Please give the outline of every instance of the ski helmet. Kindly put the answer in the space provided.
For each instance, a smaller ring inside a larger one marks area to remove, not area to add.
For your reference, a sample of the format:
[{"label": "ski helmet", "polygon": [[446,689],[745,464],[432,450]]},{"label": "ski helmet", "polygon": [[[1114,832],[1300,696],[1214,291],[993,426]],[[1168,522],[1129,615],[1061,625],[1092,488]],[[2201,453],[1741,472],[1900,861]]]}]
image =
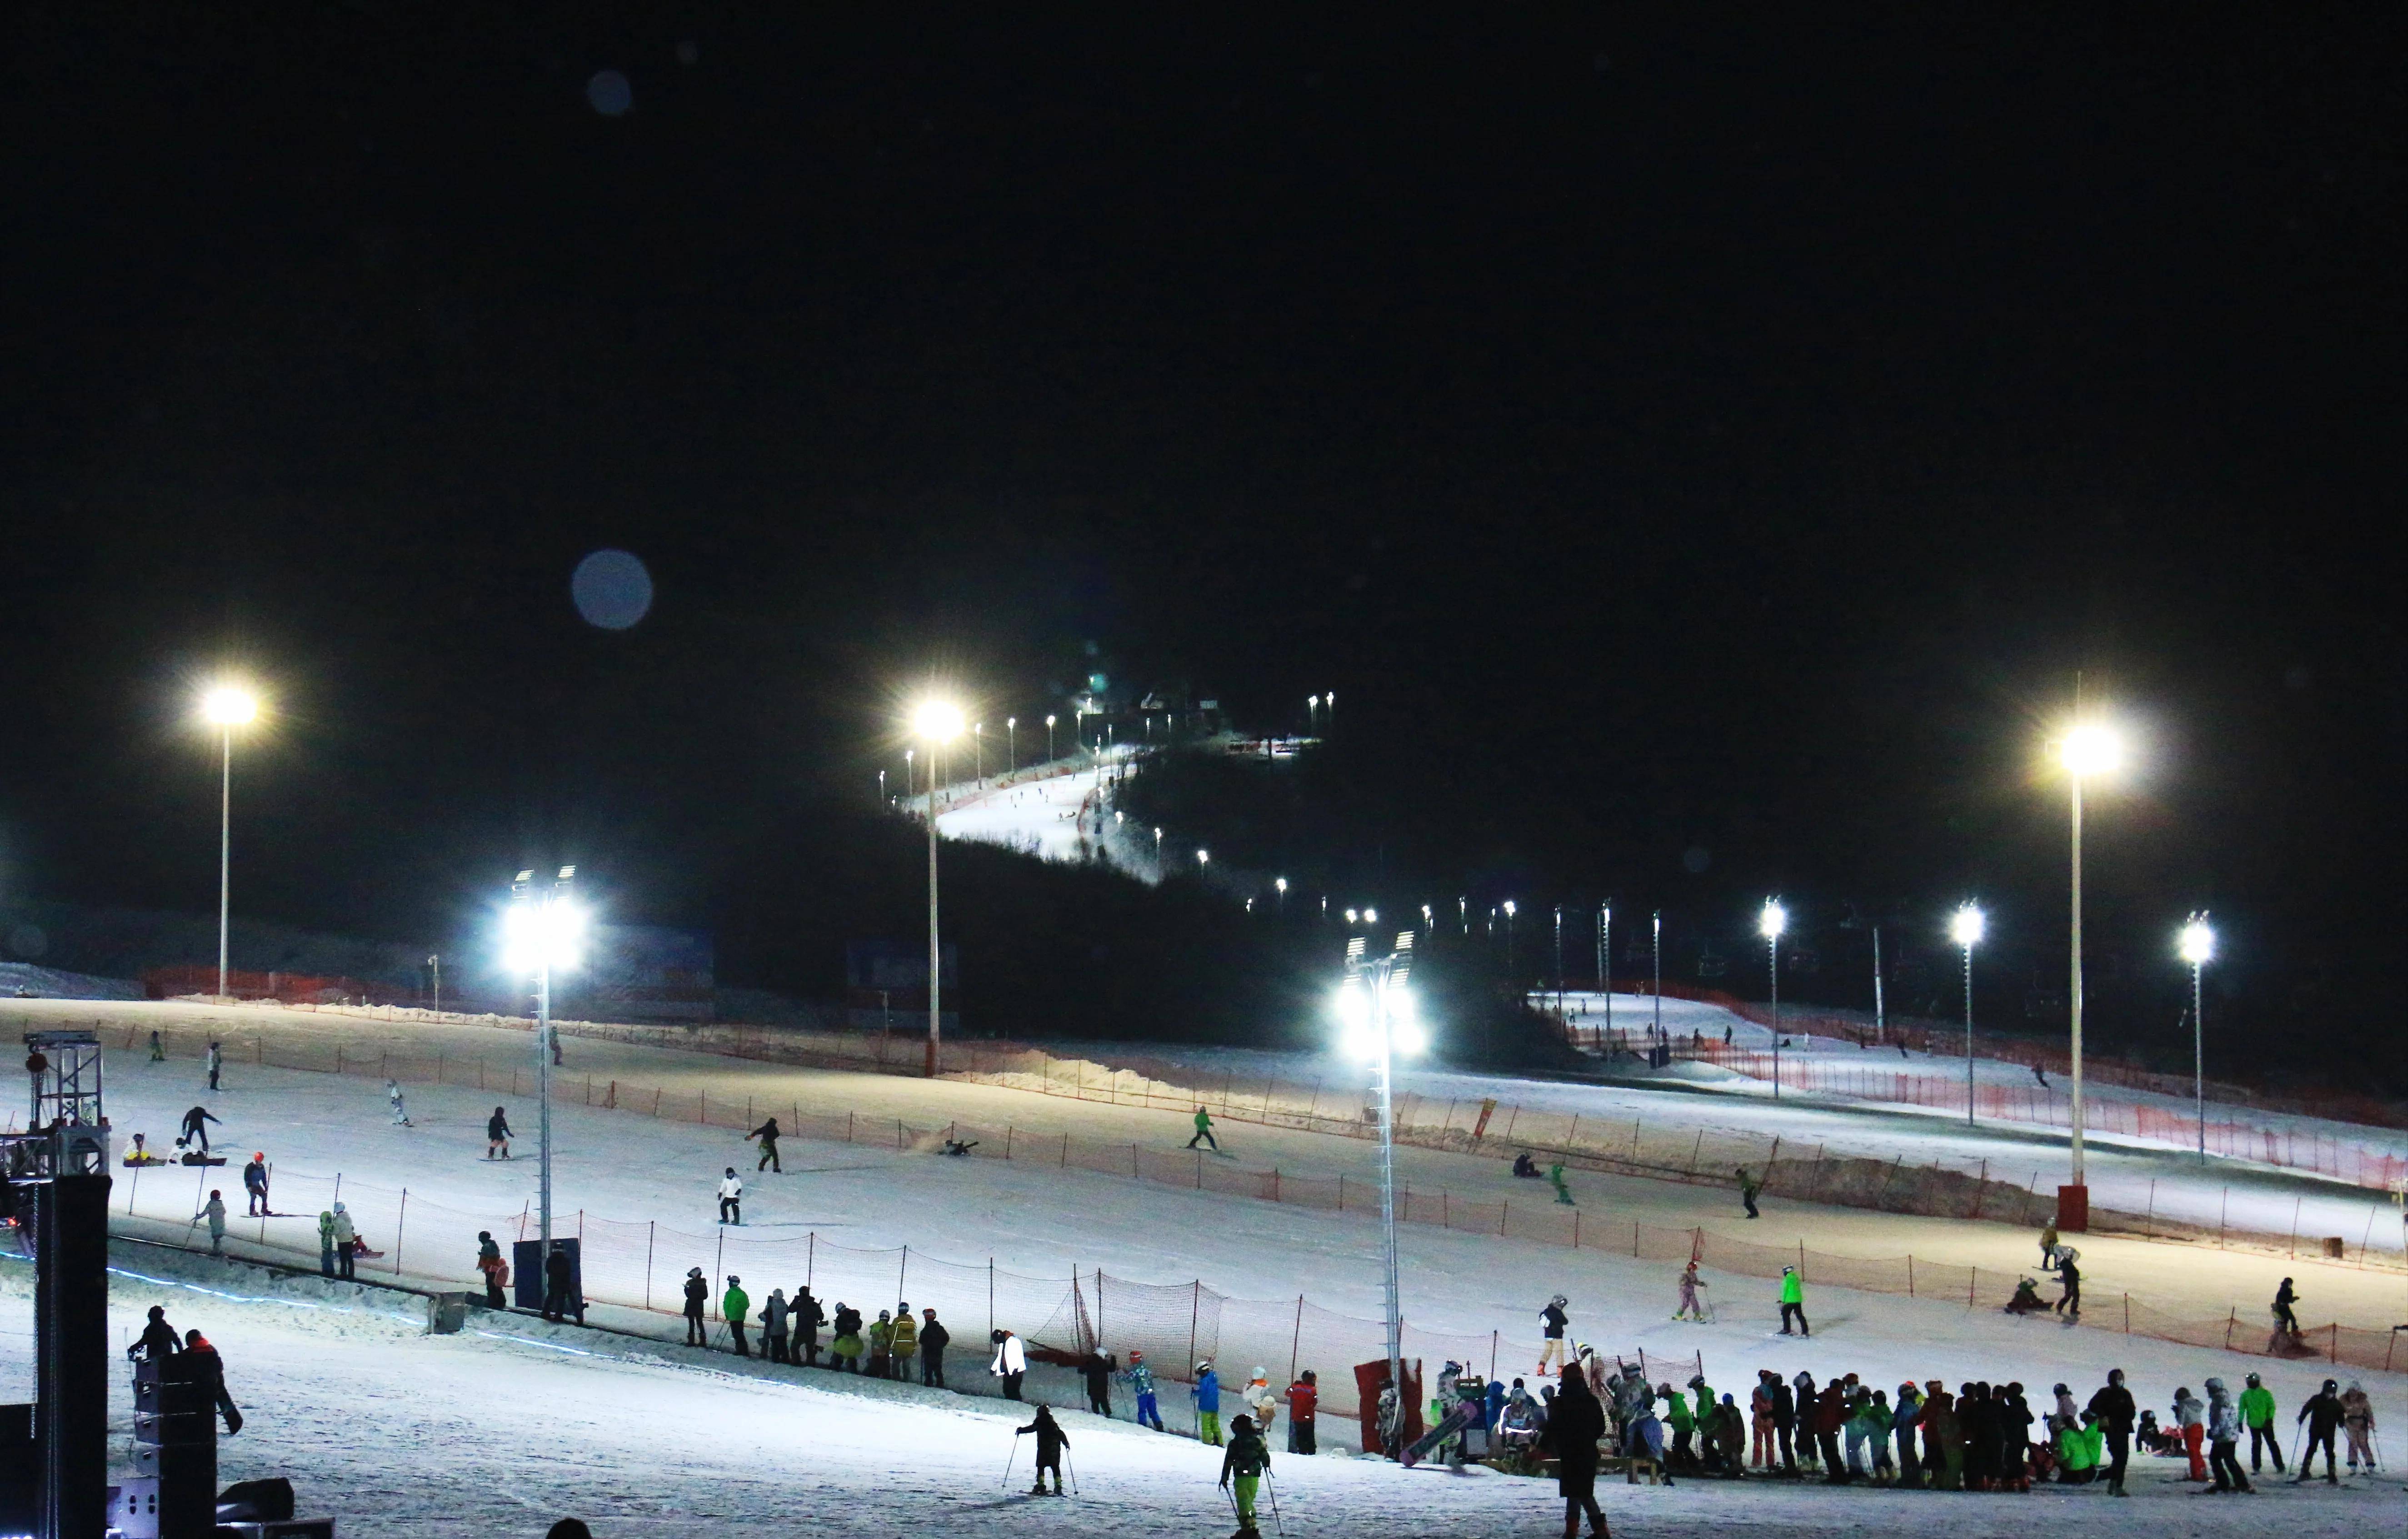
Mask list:
[{"label": "ski helmet", "polygon": [[2245,1374],[2245,1383],[2252,1388],[2259,1387],[2261,1382],[2259,1374],[2253,1372]]},{"label": "ski helmet", "polygon": [[1567,1306],[1569,1302],[1565,1295],[1559,1293],[1553,1296],[1551,1300],[1551,1304],[1555,1307],[1560,1308]]},{"label": "ski helmet", "polygon": [[1135,1363],[1143,1360],[1143,1353],[1140,1350],[1132,1349],[1130,1356],[1130,1362]]}]

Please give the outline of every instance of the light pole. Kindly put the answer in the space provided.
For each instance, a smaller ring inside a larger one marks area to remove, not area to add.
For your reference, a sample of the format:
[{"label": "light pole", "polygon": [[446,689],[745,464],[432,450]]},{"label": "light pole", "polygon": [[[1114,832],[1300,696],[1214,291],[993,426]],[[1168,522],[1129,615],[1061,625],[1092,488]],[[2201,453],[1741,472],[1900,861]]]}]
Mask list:
[{"label": "light pole", "polygon": [[975,723],[973,729],[974,746],[974,778],[978,784],[982,784],[983,778],[982,758],[983,734],[983,722]]},{"label": "light pole", "polygon": [[1759,917],[1759,931],[1768,941],[1772,1023],[1773,1063],[1773,1092],[1775,1100],[1781,1098],[1780,1054],[1782,1041],[1781,1015],[1778,989],[1778,944],[1786,924],[1786,912],[1777,900],[1768,897]]},{"label": "light pole", "polygon": [[1514,975],[1514,918],[1518,907],[1513,899],[1508,899],[1501,904],[1506,922],[1508,943],[1506,956],[1509,980],[1515,982],[1518,999],[1520,990],[1519,979]]},{"label": "light pole", "polygon": [[1054,729],[1057,718],[1055,714],[1050,713],[1044,718],[1048,735],[1048,761],[1050,762],[1055,757],[1054,738]]},{"label": "light pole", "polygon": [[1016,716],[1007,716],[1008,774],[1016,771]]},{"label": "light pole", "polygon": [[1316,694],[1308,696],[1308,735],[1318,729],[1318,709],[1321,698]]},{"label": "light pole", "polygon": [[1661,1019],[1661,911],[1656,909],[1652,914],[1652,985],[1653,1014],[1651,1050],[1661,1043],[1663,1033]]},{"label": "light pole", "polygon": [[1965,1023],[1965,1051],[1969,1128],[1975,1125],[1975,1078],[1971,963],[1973,948],[1985,937],[1985,916],[1977,905],[1969,901],[1960,905],[1952,917],[1950,928],[1951,939],[1962,949]]},{"label": "light pole", "polygon": [[1555,990],[1555,1008],[1559,1015],[1564,1012],[1564,985],[1562,946],[1562,908],[1560,904],[1554,907],[1554,935]]},{"label": "light pole", "polygon": [[217,999],[224,1003],[228,997],[228,971],[230,908],[230,841],[231,745],[234,727],[252,722],[259,707],[255,695],[247,689],[231,683],[213,686],[203,695],[202,707],[205,719],[219,728],[222,751],[221,912]]},{"label": "light pole", "polygon": [[1373,1059],[1380,1134],[1386,1347],[1392,1384],[1401,1400],[1401,1327],[1396,1216],[1392,1104],[1392,1059],[1397,1053],[1419,1054],[1427,1041],[1415,1017],[1412,996],[1406,987],[1412,950],[1412,934],[1400,931],[1389,955],[1375,958],[1365,956],[1365,942],[1359,937],[1348,942],[1345,977],[1338,994],[1338,1013],[1345,1029],[1345,1044],[1352,1052]]},{"label": "light pole", "polygon": [[551,888],[537,892],[532,870],[521,870],[512,884],[512,902],[506,917],[506,962],[514,976],[536,978],[539,1170],[538,1194],[540,1254],[548,1258],[552,1238],[552,1192],[551,1087],[553,1039],[551,1007],[552,972],[577,965],[584,921],[572,898],[574,865],[562,866]]},{"label": "light pole", "polygon": [[2193,971],[2193,1005],[2195,1075],[2195,1107],[2198,1129],[2198,1153],[2205,1159],[2203,1082],[2203,966],[2214,957],[2215,939],[2205,910],[2192,913],[2179,935],[2180,955]]},{"label": "light pole", "polygon": [[1161,845],[1164,830],[1156,825],[1153,830],[1158,877],[1162,872],[1162,863]]},{"label": "light pole", "polygon": [[1881,928],[1877,923],[1871,927],[1873,972],[1873,990],[1875,1005],[1877,1040],[1887,1045],[1883,973],[1881,956]]},{"label": "light pole", "polygon": [[1600,1045],[1611,1043],[1612,989],[1610,976],[1611,948],[1611,905],[1601,905],[1599,912],[1598,949],[1598,987],[1603,998],[1604,1014]]},{"label": "light pole", "polygon": [[1278,911],[1282,916],[1284,913],[1284,898],[1289,885],[1286,878],[1281,876],[1276,878],[1274,884],[1277,894]]},{"label": "light pole", "polygon": [[2111,772],[2122,763],[2122,743],[2113,728],[2091,721],[2076,725],[2059,744],[2059,758],[2067,773],[2070,791],[2071,862],[2070,988],[2070,1129],[2071,1183],[2060,1195],[2058,1219],[2061,1230],[2087,1230],[2087,1197],[2084,1160],[2084,1115],[2083,1038],[2084,985],[2082,919],[2084,779]]},{"label": "light pole", "polygon": [[430,954],[427,960],[433,975],[433,998],[432,1014],[440,1016],[440,964],[439,954]]},{"label": "light pole", "polygon": [[928,979],[928,1028],[924,1072],[930,1080],[937,1076],[940,1036],[940,993],[941,961],[939,910],[939,850],[937,788],[941,746],[961,734],[965,723],[959,708],[940,700],[928,700],[917,707],[912,725],[916,735],[932,749],[927,813]]}]

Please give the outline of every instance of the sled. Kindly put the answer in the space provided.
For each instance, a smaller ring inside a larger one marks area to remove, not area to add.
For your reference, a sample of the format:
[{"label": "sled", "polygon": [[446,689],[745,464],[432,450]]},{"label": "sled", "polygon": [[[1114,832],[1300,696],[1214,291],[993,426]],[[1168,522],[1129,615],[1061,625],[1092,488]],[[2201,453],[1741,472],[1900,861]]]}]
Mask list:
[{"label": "sled", "polygon": [[1458,1403],[1437,1426],[1402,1450],[1399,1462],[1406,1468],[1413,1467],[1451,1436],[1462,1431],[1481,1418],[1485,1403],[1466,1401]]}]

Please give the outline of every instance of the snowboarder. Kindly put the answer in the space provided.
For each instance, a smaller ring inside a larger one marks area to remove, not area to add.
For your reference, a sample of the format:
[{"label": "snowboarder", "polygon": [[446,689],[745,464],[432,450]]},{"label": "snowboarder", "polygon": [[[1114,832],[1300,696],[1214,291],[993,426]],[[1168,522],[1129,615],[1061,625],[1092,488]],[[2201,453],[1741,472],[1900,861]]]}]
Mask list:
[{"label": "snowboarder", "polygon": [[1310,1457],[1316,1453],[1317,1378],[1314,1370],[1305,1370],[1287,1390],[1289,1417],[1288,1452]]},{"label": "snowboarder", "polygon": [[1744,1166],[1737,1169],[1739,1190],[1747,1219],[1760,1218],[1756,1199],[1761,1189],[1761,1181],[1752,1178]]},{"label": "snowboarder", "polygon": [[1541,1313],[1542,1343],[1541,1352],[1534,1373],[1541,1377],[1549,1373],[1551,1366],[1558,1370],[1565,1366],[1565,1332],[1568,1323],[1568,1298],[1556,1293]]},{"label": "snowboarder", "polygon": [[2024,1275],[2018,1281],[2014,1293],[2002,1311],[2014,1315],[2048,1312],[2050,1306],[2038,1295],[2036,1279]]},{"label": "snowboarder", "polygon": [[1524,1179],[1542,1179],[1542,1173],[1529,1153],[1526,1151],[1516,1155],[1511,1171],[1514,1177]]},{"label": "snowboarder", "polygon": [[222,1065],[222,1044],[213,1040],[207,1048],[206,1060],[208,1090],[215,1092],[221,1089],[220,1080]]},{"label": "snowboarder", "polygon": [[204,1107],[196,1105],[187,1111],[181,1121],[181,1134],[177,1141],[179,1148],[190,1143],[196,1145],[200,1154],[206,1157],[210,1149],[206,1126],[208,1122],[223,1124]]},{"label": "snowboarder", "polygon": [[1136,1419],[1140,1426],[1149,1426],[1159,1432],[1166,1430],[1159,1416],[1154,1379],[1150,1366],[1145,1363],[1142,1351],[1132,1349],[1129,1365],[1121,1376],[1131,1388],[1136,1402]]},{"label": "snowboarder", "polygon": [[1204,1106],[1198,1104],[1194,1115],[1195,1132],[1185,1148],[1195,1149],[1199,1142],[1209,1144],[1214,1152],[1218,1153],[1218,1144],[1211,1130],[1212,1123]]},{"label": "snowboarder", "polygon": [[2300,1334],[2300,1329],[2295,1311],[2298,1296],[2294,1289],[2293,1279],[2287,1276],[2283,1278],[2272,1304],[2272,1311],[2278,1343],[2283,1334],[2295,1339]]},{"label": "snowboarder", "polygon": [[741,1358],[750,1356],[744,1332],[746,1316],[750,1308],[750,1299],[740,1287],[740,1278],[734,1274],[728,1274],[727,1287],[722,1300],[722,1310],[731,1333],[733,1353]]},{"label": "snowboarder", "polygon": [[944,1388],[943,1356],[951,1333],[939,1320],[933,1307],[923,1307],[923,1321],[918,1333],[921,1360],[921,1383],[926,1387]]},{"label": "snowboarder", "polygon": [[1698,1263],[1693,1259],[1687,1264],[1679,1279],[1679,1305],[1673,1316],[1675,1320],[1689,1319],[1703,1323],[1707,1315],[1698,1296],[1698,1289],[1706,1286],[1698,1274]]},{"label": "snowboarder", "polygon": [[707,1346],[706,1307],[708,1301],[708,1285],[701,1268],[697,1266],[690,1269],[682,1286],[686,1331],[685,1344],[690,1346]]},{"label": "snowboarder", "polygon": [[1610,1528],[1595,1499],[1595,1482],[1599,1460],[1598,1442],[1605,1432],[1604,1412],[1582,1374],[1568,1369],[1560,1376],[1560,1387],[1552,1402],[1539,1441],[1555,1454],[1558,1469],[1558,1490],[1565,1502],[1565,1532],[1568,1539],[1577,1535],[1580,1515],[1586,1513],[1593,1539],[1607,1539]]},{"label": "snowboarder", "polygon": [[2327,1460],[2327,1480],[2338,1485],[2333,1434],[2343,1419],[2343,1409],[2337,1394],[2337,1381],[2327,1379],[2318,1394],[2309,1399],[2295,1418],[2295,1425],[2305,1423],[2307,1430],[2307,1443],[2294,1484],[2305,1483],[2311,1477],[2314,1459],[2317,1449],[2321,1445]]},{"label": "snowboarder", "polygon": [[1564,1163],[1558,1158],[1550,1165],[1547,1177],[1554,1190],[1556,1202],[1561,1205],[1577,1205],[1570,1193],[1564,1173]]},{"label": "snowboarder", "polygon": [[743,1187],[733,1166],[725,1168],[723,1181],[718,1189],[719,1216],[718,1222],[723,1225],[735,1224],[740,1226],[740,1202]]},{"label": "snowboarder", "polygon": [[333,1235],[336,1250],[336,1259],[339,1277],[349,1280],[353,1277],[359,1238],[354,1222],[343,1202],[336,1201],[331,1212]]},{"label": "snowboarder", "polygon": [[543,1273],[545,1287],[543,1315],[548,1321],[561,1324],[568,1314],[575,1312],[582,1324],[583,1303],[577,1292],[573,1266],[566,1247],[555,1242],[544,1260]]},{"label": "snowboarder", "polygon": [[842,1301],[838,1301],[833,1316],[830,1348],[833,1370],[860,1374],[865,1352],[862,1315]]},{"label": "snowboarder", "polygon": [[497,1105],[488,1122],[488,1134],[489,1147],[486,1158],[491,1159],[497,1158],[507,1159],[510,1158],[509,1141],[513,1135],[508,1124],[504,1107]]},{"label": "snowboarder", "polygon": [[781,1132],[777,1119],[772,1115],[760,1127],[746,1135],[748,1141],[758,1140],[761,1147],[760,1158],[755,1170],[767,1169],[774,1173],[783,1173],[779,1160],[778,1144]]},{"label": "snowboarder", "polygon": [[1233,1499],[1241,1539],[1259,1539],[1254,1505],[1261,1479],[1270,1467],[1269,1448],[1248,1417],[1241,1414],[1233,1418],[1232,1434],[1221,1469],[1220,1485],[1226,1490],[1234,1484]]},{"label": "snowboarder", "polygon": [[[2241,1425],[2235,1405],[2222,1379],[2212,1377],[2205,1381],[2210,1398],[2208,1434],[2211,1445],[2211,1459],[2215,1483],[2210,1489],[2210,1494],[2229,1491],[2249,1492],[2254,1489],[2240,1468],[2235,1455]],[[2117,1460],[2117,1476],[2111,1486],[2111,1494],[2124,1495],[2120,1482],[2120,1456]]]},{"label": "snowboarder", "polygon": [[504,1308],[506,1303],[503,1287],[508,1276],[508,1267],[502,1257],[498,1244],[489,1230],[480,1230],[478,1235],[479,1248],[476,1268],[485,1279],[485,1306],[494,1309]]},{"label": "snowboarder", "polygon": [[392,1125],[405,1127],[414,1126],[407,1113],[404,1095],[396,1080],[388,1077],[386,1090],[392,1115]]},{"label": "snowboarder", "polygon": [[270,1214],[268,1196],[269,1185],[264,1152],[255,1152],[251,1162],[243,1168],[242,1177],[248,1199],[249,1216],[265,1216]]},{"label": "snowboarder", "polygon": [[819,1330],[826,1321],[825,1312],[806,1284],[796,1290],[790,1311],[790,1328],[796,1348],[801,1355],[797,1365],[816,1367],[819,1349]]},{"label": "snowboarder", "polygon": [[890,1341],[890,1376],[909,1383],[912,1375],[912,1362],[920,1348],[918,1324],[907,1301],[897,1302]]},{"label": "snowboarder", "polygon": [[332,1210],[322,1210],[318,1220],[318,1236],[320,1242],[322,1274],[330,1280],[336,1276],[336,1228],[335,1215]]},{"label": "snowboarder", "polygon": [[990,1367],[990,1374],[1001,1380],[1005,1399],[1014,1402],[1020,1402],[1022,1386],[1026,1370],[1025,1351],[1021,1340],[1009,1330],[997,1329],[991,1332],[991,1341],[996,1349]]},{"label": "snowboarder", "polygon": [[2042,1270],[2051,1270],[2056,1266],[2060,1236],[2056,1216],[2052,1215],[2042,1227],[2039,1239]]},{"label": "snowboarder", "polygon": [[2125,1475],[2128,1462],[2131,1434],[2137,1419],[2137,1406],[2125,1383],[2125,1373],[2119,1368],[2109,1371],[2106,1385],[2093,1396],[2086,1409],[2096,1415],[2111,1460],[2107,1474],[2111,1495],[2123,1495]]},{"label": "snowboarder", "polygon": [[1796,1325],[1796,1333],[1811,1336],[1811,1328],[1802,1306],[1802,1281],[1794,1265],[1784,1265],[1782,1270],[1779,1302],[1782,1322],[1779,1334],[1792,1334],[1792,1320]]},{"label": "snowboarder", "polygon": [[1063,1495],[1061,1465],[1062,1452],[1069,1444],[1067,1434],[1053,1417],[1050,1408],[1040,1403],[1030,1425],[1016,1430],[1015,1436],[1036,1433],[1037,1440],[1035,1481],[1029,1495],[1046,1495],[1045,1475],[1050,1470],[1054,1482],[1052,1495]]},{"label": "snowboarder", "polygon": [[2286,1468],[2279,1440],[2272,1426],[2276,1407],[2273,1396],[2263,1385],[2259,1374],[2252,1373],[2246,1376],[2244,1388],[2238,1402],[2243,1421],[2249,1432],[2251,1445],[2251,1469],[2253,1474],[2262,1472],[2261,1451],[2271,1450],[2276,1472],[2282,1474]]},{"label": "snowboarder", "polygon": [[204,1371],[216,1408],[224,1417],[227,1435],[238,1433],[245,1422],[241,1413],[232,1401],[224,1383],[222,1359],[214,1347],[196,1328],[185,1332],[184,1348],[185,1354],[202,1359]]},{"label": "snowboarder", "polygon": [[163,1040],[159,1030],[154,1029],[150,1032],[149,1044],[149,1062],[159,1063],[166,1061]]},{"label": "snowboarder", "polygon": [[2348,1462],[2355,1474],[2362,1464],[2371,1475],[2376,1468],[2372,1440],[2375,1420],[2370,1398],[2358,1380],[2353,1379],[2339,1398],[2348,1451]]},{"label": "snowboarder", "polygon": [[223,1242],[226,1230],[226,1210],[221,1190],[213,1188],[201,1212],[195,1215],[196,1219],[206,1219],[210,1238],[210,1256],[223,1259]]},{"label": "snowboarder", "polygon": [[1221,1446],[1223,1442],[1220,1424],[1220,1381],[1210,1358],[1197,1362],[1196,1379],[1191,1388],[1191,1399],[1195,1403],[1198,1441],[1211,1446]]},{"label": "snowboarder", "polygon": [[1112,1414],[1110,1397],[1111,1383],[1118,1366],[1114,1359],[1094,1348],[1081,1359],[1080,1365],[1090,1413],[1110,1418]]},{"label": "snowboarder", "polygon": [[2060,1247],[2058,1273],[2062,1295],[2052,1307],[2055,1312],[2064,1315],[2070,1321],[2078,1321],[2081,1309],[2080,1288],[2081,1277],[2074,1253],[2071,1247]]}]

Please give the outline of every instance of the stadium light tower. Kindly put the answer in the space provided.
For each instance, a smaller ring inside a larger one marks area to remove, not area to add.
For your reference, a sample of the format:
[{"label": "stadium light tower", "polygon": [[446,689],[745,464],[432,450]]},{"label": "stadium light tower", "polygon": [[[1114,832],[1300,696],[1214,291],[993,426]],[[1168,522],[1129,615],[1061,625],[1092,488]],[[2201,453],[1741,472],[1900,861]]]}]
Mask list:
[{"label": "stadium light tower", "polygon": [[208,689],[200,699],[203,718],[219,730],[222,749],[221,911],[217,1000],[222,1003],[227,1000],[230,910],[230,853],[231,748],[234,728],[254,721],[260,706],[255,693],[243,685],[223,682]]},{"label": "stadium light tower", "polygon": [[1417,1055],[1426,1047],[1426,1036],[1415,1014],[1413,995],[1406,988],[1414,938],[1411,930],[1398,933],[1392,952],[1382,957],[1367,956],[1364,938],[1356,937],[1348,942],[1344,974],[1335,1004],[1344,1032],[1343,1046],[1354,1055],[1370,1058],[1374,1067],[1381,1143],[1381,1170],[1386,1345],[1392,1385],[1401,1400],[1401,1327],[1396,1216],[1393,1126],[1392,1060],[1398,1054]]},{"label": "stadium light tower", "polygon": [[585,920],[573,899],[574,865],[563,866],[549,890],[537,891],[532,869],[520,871],[512,885],[512,899],[505,918],[506,965],[516,979],[536,979],[539,1171],[539,1234],[542,1255],[548,1258],[552,1238],[551,1106],[553,1034],[551,1007],[552,971],[573,968],[580,958]]},{"label": "stadium light tower", "polygon": [[2203,966],[2214,958],[2215,937],[2204,910],[2192,913],[2179,936],[2180,956],[2193,971],[2193,1008],[2195,1067],[2195,1107],[2198,1129],[2198,1152],[2203,1160],[2205,1157],[2203,1094]]},{"label": "stadium light tower", "polygon": [[941,966],[939,909],[939,851],[937,790],[939,756],[943,745],[961,735],[965,725],[963,713],[957,707],[940,699],[924,701],[913,712],[912,732],[931,749],[927,818],[928,977],[928,1032],[924,1062],[924,1077],[936,1078],[940,1040],[940,981]]},{"label": "stadium light tower", "polygon": [[1950,937],[1962,949],[1965,1021],[1965,1049],[1969,1129],[1975,1124],[1975,1081],[1971,963],[1973,947],[1985,938],[1986,917],[1977,904],[1968,901],[1959,906],[1951,918]]},{"label": "stadium light tower", "polygon": [[1008,757],[1007,773],[1016,771],[1016,716],[1007,716],[1007,741]]},{"label": "stadium light tower", "polygon": [[1554,935],[1555,994],[1555,1008],[1559,1016],[1564,1011],[1564,980],[1562,952],[1562,906],[1558,904],[1554,907]]},{"label": "stadium light tower", "polygon": [[2114,773],[2123,761],[2123,742],[2113,727],[2096,720],[2077,722],[2057,744],[2057,756],[2067,775],[2070,792],[2071,864],[2070,981],[2070,1185],[2059,1196],[2059,1228],[2080,1230],[2087,1229],[2087,1196],[2084,1159],[2085,1108],[2083,1065],[2084,981],[2082,919],[2084,783],[2089,778]]},{"label": "stadium light tower", "polygon": [[1781,1014],[1778,988],[1778,945],[1786,926],[1786,911],[1775,899],[1768,898],[1759,915],[1759,931],[1768,941],[1773,1048],[1773,1092],[1775,1100],[1781,1098],[1780,1052],[1782,1040]]},{"label": "stadium light tower", "polygon": [[1517,905],[1514,899],[1507,899],[1501,905],[1506,923],[1508,943],[1506,959],[1509,980],[1516,983],[1518,999],[1519,984],[1513,975],[1514,932],[1514,918],[1517,912]]},{"label": "stadium light tower", "polygon": [[1044,720],[1048,735],[1048,761],[1050,762],[1055,757],[1054,738],[1054,729],[1057,719],[1054,713],[1048,713]]},{"label": "stadium light tower", "polygon": [[1284,897],[1289,885],[1287,879],[1283,876],[1280,876],[1275,879],[1274,885],[1278,897],[1278,909],[1280,913],[1283,915],[1284,910]]}]

